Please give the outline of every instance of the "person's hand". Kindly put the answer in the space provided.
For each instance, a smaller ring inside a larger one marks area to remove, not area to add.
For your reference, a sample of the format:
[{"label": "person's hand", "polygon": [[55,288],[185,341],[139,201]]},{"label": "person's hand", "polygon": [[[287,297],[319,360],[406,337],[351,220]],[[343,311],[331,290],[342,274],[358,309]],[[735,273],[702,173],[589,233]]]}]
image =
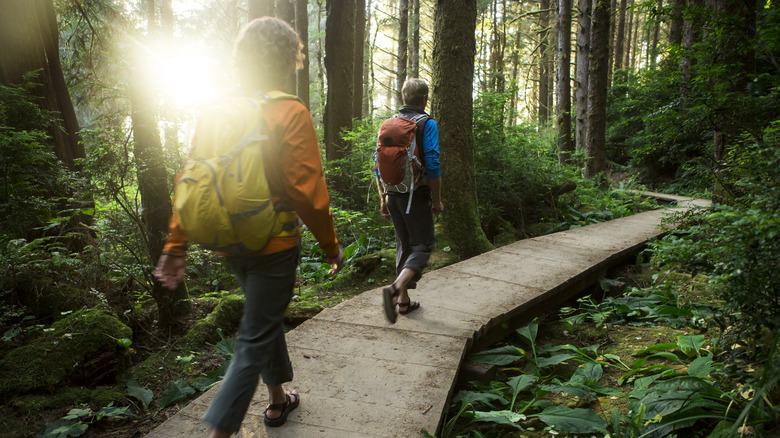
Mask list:
[{"label": "person's hand", "polygon": [[186,263],[185,257],[173,256],[164,253],[160,258],[153,274],[165,287],[173,291],[183,280]]},{"label": "person's hand", "polygon": [[341,247],[339,247],[339,251],[336,257],[330,258],[328,260],[328,264],[331,265],[331,269],[328,272],[329,275],[334,275],[341,271],[343,267],[344,263],[344,255],[343,251]]},{"label": "person's hand", "polygon": [[437,215],[443,212],[444,208],[443,203],[440,201],[436,202],[432,202],[432,206],[431,209],[433,213],[433,214]]},{"label": "person's hand", "polygon": [[381,199],[380,211],[383,217],[390,219],[390,213],[386,203],[385,198]]}]

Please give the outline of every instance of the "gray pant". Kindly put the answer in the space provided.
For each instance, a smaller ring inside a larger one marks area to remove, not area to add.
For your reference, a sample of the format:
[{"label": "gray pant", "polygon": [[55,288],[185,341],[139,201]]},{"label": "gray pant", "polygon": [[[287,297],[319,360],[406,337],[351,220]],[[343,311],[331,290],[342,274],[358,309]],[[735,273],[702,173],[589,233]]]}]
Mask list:
[{"label": "gray pant", "polygon": [[238,431],[256,389],[260,375],[265,385],[279,385],[292,380],[293,373],[287,350],[283,323],[285,311],[293,295],[299,252],[298,247],[278,253],[256,257],[225,257],[226,262],[244,291],[245,303],[233,359],[222,383],[205,416],[203,422],[214,428],[231,432]]},{"label": "gray pant", "polygon": [[410,290],[416,288],[416,283],[420,278],[434,248],[435,237],[430,190],[429,186],[423,186],[414,191],[409,215],[405,213],[409,199],[409,194],[388,193],[387,204],[395,230],[396,240],[396,269],[398,275],[405,268],[415,271],[416,275],[407,286]]}]

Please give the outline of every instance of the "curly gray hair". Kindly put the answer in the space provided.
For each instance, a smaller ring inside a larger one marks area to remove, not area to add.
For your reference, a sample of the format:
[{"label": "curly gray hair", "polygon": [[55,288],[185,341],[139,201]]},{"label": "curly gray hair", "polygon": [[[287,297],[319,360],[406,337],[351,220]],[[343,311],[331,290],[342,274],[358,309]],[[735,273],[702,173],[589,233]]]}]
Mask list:
[{"label": "curly gray hair", "polygon": [[304,56],[302,52],[303,45],[294,29],[287,23],[282,20],[272,17],[263,17],[248,22],[240,31],[233,46],[233,60],[240,74],[249,76],[256,75],[263,79],[271,79],[283,73],[292,73],[303,67]]}]

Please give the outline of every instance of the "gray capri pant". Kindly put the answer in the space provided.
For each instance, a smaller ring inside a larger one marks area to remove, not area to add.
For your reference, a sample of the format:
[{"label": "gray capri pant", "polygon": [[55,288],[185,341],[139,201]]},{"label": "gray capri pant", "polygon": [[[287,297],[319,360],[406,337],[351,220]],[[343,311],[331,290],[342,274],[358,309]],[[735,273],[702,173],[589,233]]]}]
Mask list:
[{"label": "gray capri pant", "polygon": [[292,380],[293,374],[285,340],[284,314],[293,294],[300,248],[296,247],[279,253],[260,256],[228,256],[225,260],[243,290],[245,302],[233,358],[225,377],[203,420],[209,426],[234,433],[238,431],[256,389],[260,375],[265,385],[279,385]]},{"label": "gray capri pant", "polygon": [[435,238],[431,196],[429,186],[425,185],[420,187],[414,191],[410,211],[406,214],[409,194],[388,192],[387,204],[395,230],[396,240],[396,269],[398,275],[405,268],[409,268],[417,273],[407,286],[410,290],[416,288],[416,283],[421,277],[423,271],[426,266],[434,248]]}]

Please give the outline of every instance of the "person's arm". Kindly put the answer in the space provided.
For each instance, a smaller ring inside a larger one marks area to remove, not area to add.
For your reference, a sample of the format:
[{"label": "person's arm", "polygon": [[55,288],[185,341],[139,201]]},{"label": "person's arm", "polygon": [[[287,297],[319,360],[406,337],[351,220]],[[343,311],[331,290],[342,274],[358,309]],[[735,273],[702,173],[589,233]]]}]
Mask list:
[{"label": "person's arm", "polygon": [[[154,277],[164,285],[167,289],[174,290],[183,281],[186,264],[186,246],[189,239],[181,229],[175,212],[171,214],[169,222],[169,232],[160,257],[153,273]],[[176,182],[180,178],[181,174],[176,177]]]},{"label": "person's arm", "polygon": [[377,184],[377,187],[380,200],[380,212],[384,218],[390,218],[390,214],[387,205],[387,195],[383,188],[381,181],[379,177],[378,172],[375,167],[374,171]]},{"label": "person's arm", "polygon": [[425,157],[425,167],[429,185],[431,190],[432,206],[432,212],[439,215],[444,209],[441,197],[441,180],[439,154],[440,156],[438,128],[435,120],[431,119],[426,123],[423,140],[423,144]]},{"label": "person's arm", "polygon": [[311,117],[305,107],[301,103],[289,101],[292,106],[288,111],[284,111],[289,118],[282,142],[282,163],[285,192],[290,206],[307,226],[317,240],[332,266],[331,273],[336,273],[342,268],[344,256],[335,233],[334,223],[330,209],[329,198],[317,141]]},{"label": "person's arm", "polygon": [[431,192],[432,203],[432,207],[431,209],[434,214],[439,214],[444,210],[443,204],[441,198],[441,177],[437,178],[428,180]]}]

